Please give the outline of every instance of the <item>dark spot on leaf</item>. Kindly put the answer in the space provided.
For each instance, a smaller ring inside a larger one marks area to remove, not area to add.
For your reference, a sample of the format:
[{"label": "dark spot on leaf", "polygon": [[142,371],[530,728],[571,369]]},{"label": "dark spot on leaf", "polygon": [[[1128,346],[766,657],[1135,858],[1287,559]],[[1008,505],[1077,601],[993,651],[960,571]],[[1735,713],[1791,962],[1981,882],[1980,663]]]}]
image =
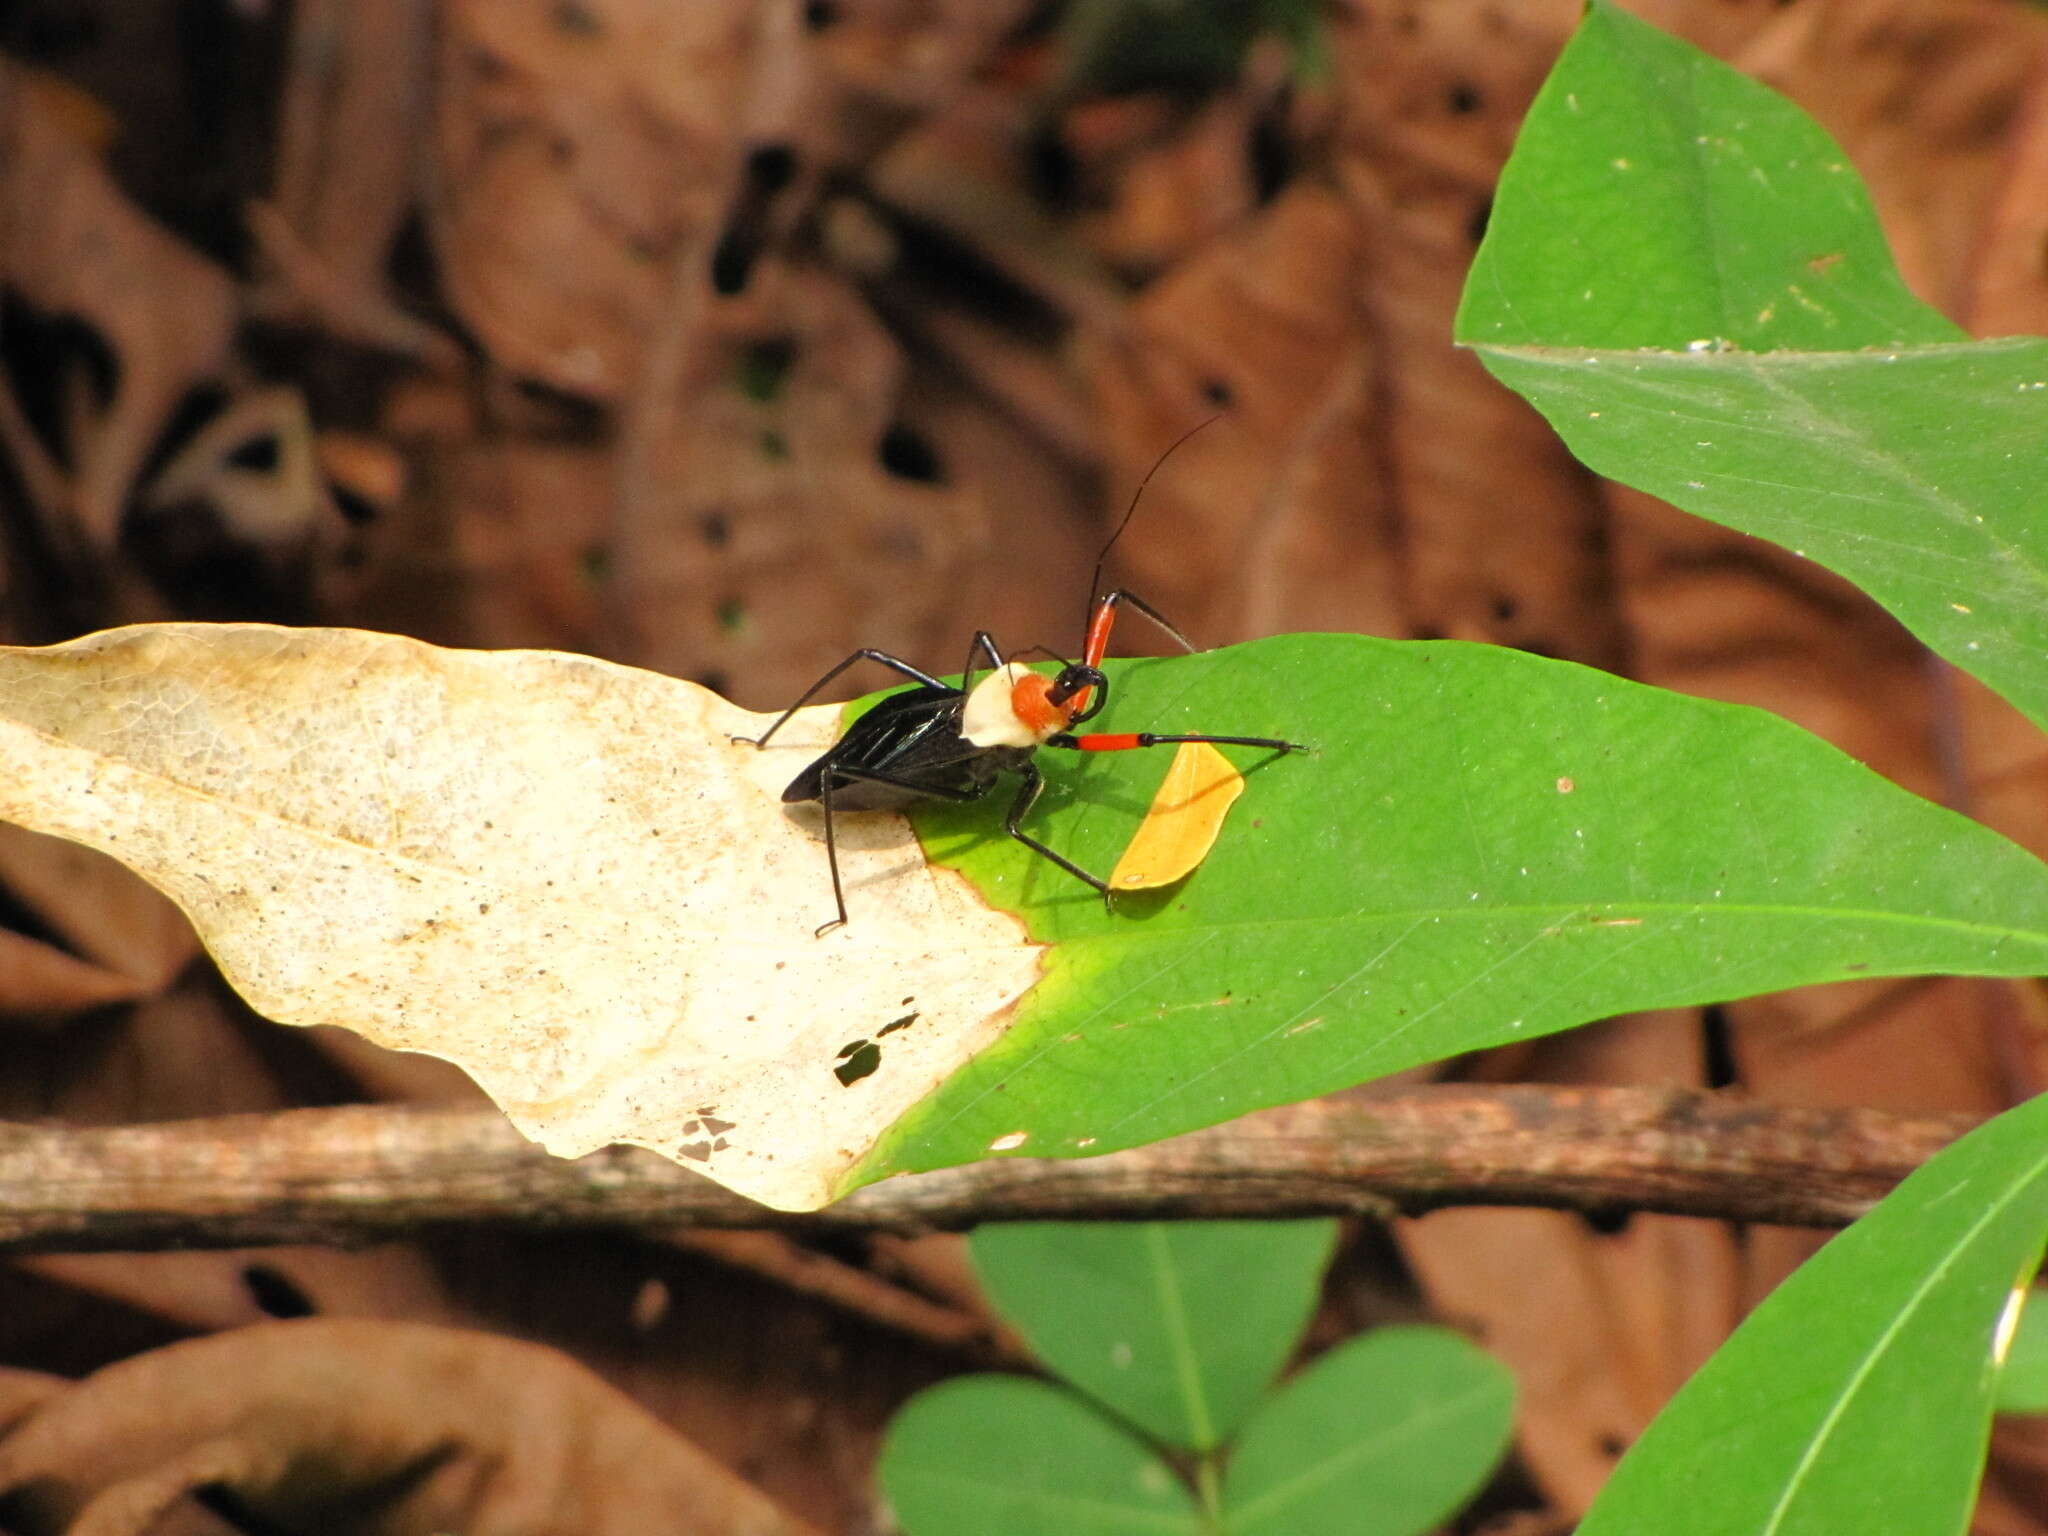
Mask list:
[{"label": "dark spot on leaf", "polygon": [[713,1148],[710,1143],[702,1141],[681,1145],[678,1149],[678,1154],[682,1157],[697,1161],[707,1161]]},{"label": "dark spot on leaf", "polygon": [[[330,482],[329,489],[335,505],[343,520],[352,526],[361,527],[375,522],[380,515],[379,510],[372,502],[346,485]],[[361,550],[350,550],[359,560],[364,556]]]},{"label": "dark spot on leaf", "polygon": [[924,435],[901,423],[895,423],[885,431],[878,447],[878,460],[883,468],[895,477],[921,483],[944,483],[945,471],[935,448]]},{"label": "dark spot on leaf", "polygon": [[703,1118],[703,1124],[706,1131],[714,1135],[720,1135],[735,1128],[735,1123],[722,1120],[715,1117],[708,1112],[699,1111]]},{"label": "dark spot on leaf", "polygon": [[241,1278],[256,1306],[268,1316],[281,1319],[301,1318],[315,1315],[317,1310],[311,1300],[297,1284],[281,1270],[265,1264],[251,1264],[242,1269]]},{"label": "dark spot on leaf", "polygon": [[1055,210],[1066,211],[1078,206],[1081,193],[1081,170],[1075,156],[1053,122],[1047,120],[1031,134],[1025,145],[1026,169],[1030,184],[1040,199]]},{"label": "dark spot on leaf", "polygon": [[771,196],[785,188],[795,177],[798,161],[793,148],[786,143],[770,142],[756,146],[748,155],[745,174],[750,187],[757,189],[764,195]]},{"label": "dark spot on leaf", "polygon": [[1478,110],[1483,104],[1483,97],[1477,88],[1465,82],[1454,82],[1447,94],[1447,105],[1452,113],[1458,115],[1468,115]]},{"label": "dark spot on leaf", "polygon": [[916,1020],[920,1015],[914,1012],[890,1022],[877,1031],[877,1037],[884,1036],[892,1032],[906,1028]]},{"label": "dark spot on leaf", "polygon": [[881,1048],[871,1041],[862,1040],[853,1049],[850,1057],[834,1069],[834,1074],[843,1086],[849,1086],[875,1072],[881,1064]]},{"label": "dark spot on leaf", "polygon": [[1225,380],[1219,377],[1210,377],[1201,384],[1201,394],[1206,402],[1220,409],[1227,409],[1235,403],[1235,394],[1231,385]]},{"label": "dark spot on leaf", "polygon": [[735,369],[735,382],[741,393],[750,399],[762,403],[772,402],[781,394],[797,356],[797,346],[790,337],[774,337],[756,341],[741,354]]},{"label": "dark spot on leaf", "polygon": [[230,467],[264,473],[274,472],[280,463],[280,450],[276,435],[272,433],[264,433],[240,443],[224,456],[223,462]]}]

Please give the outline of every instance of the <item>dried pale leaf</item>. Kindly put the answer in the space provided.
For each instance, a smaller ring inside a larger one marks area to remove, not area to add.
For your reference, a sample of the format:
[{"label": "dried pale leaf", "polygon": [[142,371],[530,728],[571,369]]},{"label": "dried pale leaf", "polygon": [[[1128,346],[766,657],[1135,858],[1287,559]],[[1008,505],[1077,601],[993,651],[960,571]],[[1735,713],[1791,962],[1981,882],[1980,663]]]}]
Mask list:
[{"label": "dried pale leaf", "polygon": [[[780,789],[836,730],[837,708],[802,711],[765,751],[735,741],[768,723],[693,685],[567,653],[450,651],[386,634],[249,625],[163,624],[109,631],[55,648],[0,650],[0,817],[109,851],[177,901],[251,1005],[280,1022],[343,1024],[382,1044],[446,1058],[467,1070],[525,1133],[563,1157],[624,1141],[668,1154],[750,1197],[790,1209],[816,1207],[883,1127],[1002,1030],[1008,1005],[1036,980],[1039,952],[953,874],[928,868],[906,824],[894,817],[848,817],[839,844],[854,921],[815,939],[832,901],[817,821],[780,805]],[[874,1070],[844,1084],[833,1068],[855,1047],[879,1057]]]},{"label": "dried pale leaf", "polygon": [[1216,841],[1231,806],[1244,791],[1244,779],[1219,751],[1206,743],[1181,743],[1141,824],[1113,870],[1109,884],[1116,890],[1131,890],[1165,886],[1185,878],[1204,860]]}]

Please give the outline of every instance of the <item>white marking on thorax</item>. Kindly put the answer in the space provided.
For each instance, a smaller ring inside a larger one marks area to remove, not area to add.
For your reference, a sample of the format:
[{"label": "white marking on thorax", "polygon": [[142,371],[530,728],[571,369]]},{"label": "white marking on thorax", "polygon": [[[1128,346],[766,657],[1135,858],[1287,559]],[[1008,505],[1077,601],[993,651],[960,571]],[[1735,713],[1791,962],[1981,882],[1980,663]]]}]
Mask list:
[{"label": "white marking on thorax", "polygon": [[1016,679],[1029,670],[1021,664],[1012,662],[992,672],[975,686],[969,694],[962,710],[961,736],[970,744],[979,747],[1037,748],[1043,739],[1018,717],[1011,702]]}]

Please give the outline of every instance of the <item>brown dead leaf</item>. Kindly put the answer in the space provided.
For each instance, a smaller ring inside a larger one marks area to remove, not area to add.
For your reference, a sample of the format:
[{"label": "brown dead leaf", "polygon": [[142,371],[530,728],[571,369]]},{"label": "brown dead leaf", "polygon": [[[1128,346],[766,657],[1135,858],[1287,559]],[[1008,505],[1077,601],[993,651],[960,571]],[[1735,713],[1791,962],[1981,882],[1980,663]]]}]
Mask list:
[{"label": "brown dead leaf", "polygon": [[0,1513],[26,1536],[137,1536],[203,1485],[224,1487],[258,1514],[286,1528],[393,1535],[454,1530],[489,1536],[546,1530],[627,1534],[686,1526],[704,1536],[805,1536],[816,1528],[787,1514],[568,1357],[532,1344],[422,1325],[306,1320],[265,1324],[161,1348],[105,1368],[67,1391],[35,1394],[0,1444]]},{"label": "brown dead leaf", "polygon": [[896,422],[904,374],[903,352],[851,283],[821,270],[768,260],[743,293],[708,316],[673,394],[635,406],[644,449],[625,473],[607,556],[612,576],[603,595],[624,641],[613,645],[643,665],[708,683],[744,676],[762,704],[793,698],[858,644],[929,659],[949,671],[958,655],[957,595],[984,535],[985,510],[979,489],[920,479],[893,472],[881,461]]},{"label": "brown dead leaf", "polygon": [[60,1020],[83,1010],[135,997],[140,989],[131,978],[74,957],[57,948],[11,930],[0,928],[0,1019]]},{"label": "brown dead leaf", "polygon": [[714,227],[722,210],[755,7],[727,0],[678,6],[646,0],[600,6],[465,0],[442,9],[436,111],[437,149],[429,216],[452,303],[500,366],[574,392],[615,399],[639,380],[646,327],[662,307],[671,255],[690,234]]},{"label": "brown dead leaf", "polygon": [[1191,423],[1222,410],[1222,419],[1177,450],[1170,470],[1147,487],[1148,510],[1118,548],[1138,587],[1209,644],[1284,627],[1389,631],[1398,627],[1395,576],[1371,445],[1370,351],[1358,321],[1359,237],[1350,210],[1329,191],[1304,183],[1289,189],[1244,230],[1218,241],[1145,291],[1123,333],[1089,335],[1083,354],[1119,483],[1136,485],[1157,458]]},{"label": "brown dead leaf", "polygon": [[[61,647],[0,650],[0,815],[113,852],[179,903],[250,1004],[281,1023],[342,1023],[381,1043],[461,1064],[525,1132],[564,1157],[619,1141],[648,1146],[770,1205],[814,1208],[881,1130],[1001,1030],[1008,1006],[1035,980],[1039,952],[954,875],[929,869],[900,817],[842,822],[838,844],[854,921],[817,940],[831,893],[816,826],[780,805],[782,785],[837,732],[836,706],[803,711],[765,752],[731,740],[768,724],[691,685],[570,654],[451,652],[393,636],[251,625],[153,625],[105,632]],[[912,1009],[919,1015],[874,1072],[847,1086],[832,1071],[843,1045]]]},{"label": "brown dead leaf", "polygon": [[0,882],[81,954],[134,982],[137,993],[158,991],[167,986],[199,950],[197,940],[185,918],[160,893],[115,860],[66,840],[38,835],[0,823]]},{"label": "brown dead leaf", "polygon": [[[1622,1230],[1607,1234],[1576,1213],[1476,1209],[1439,1212],[1397,1228],[1396,1237],[1437,1310],[1475,1327],[1478,1340],[1509,1363],[1519,1384],[1518,1445],[1531,1474],[1548,1497],[1566,1511],[1583,1513],[1622,1454],[1669,1397],[1723,1340],[1746,1302],[1743,1248],[1726,1223],[1633,1212]],[[1688,1009],[1620,1018],[1532,1043],[1513,1074],[1541,1081],[1698,1085],[1701,1059],[1695,1014]]]},{"label": "brown dead leaf", "polygon": [[98,158],[48,111],[46,95],[23,89],[20,70],[0,63],[0,278],[45,312],[77,316],[97,329],[118,360],[121,378],[111,403],[73,447],[72,510],[85,533],[102,551],[114,548],[131,483],[171,412],[188,388],[219,373],[225,363],[237,313],[237,298],[229,274],[180,242],[129,203]]},{"label": "brown dead leaf", "polygon": [[1581,471],[1541,418],[1449,340],[1463,280],[1486,220],[1498,171],[1529,101],[1582,9],[1572,0],[1544,0],[1503,9],[1487,0],[1441,0],[1391,11],[1352,6],[1331,31],[1341,112],[1335,169],[1360,235],[1359,307],[1374,344],[1378,488],[1398,524],[1400,633],[1494,641],[1611,668],[1623,664],[1625,649],[1601,557],[1602,512]]},{"label": "brown dead leaf", "polygon": [[[235,399],[191,438],[149,482],[140,500],[144,508],[159,508],[200,500],[215,508],[230,533],[275,554],[308,549],[319,535],[334,532],[335,512],[323,475],[306,403],[296,389],[276,386],[252,390]],[[243,462],[255,448],[264,449],[259,466]]]}]

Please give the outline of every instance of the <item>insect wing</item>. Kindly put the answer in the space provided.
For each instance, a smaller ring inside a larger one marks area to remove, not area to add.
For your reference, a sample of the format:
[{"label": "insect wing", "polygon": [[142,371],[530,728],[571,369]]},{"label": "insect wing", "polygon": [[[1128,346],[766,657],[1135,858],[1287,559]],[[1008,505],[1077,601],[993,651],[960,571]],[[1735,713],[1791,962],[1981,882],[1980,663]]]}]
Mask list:
[{"label": "insect wing", "polygon": [[1228,811],[1245,787],[1243,779],[1227,759],[1210,744],[1181,743],[1145,817],[1113,871],[1109,883],[1113,890],[1138,890],[1169,885],[1186,877],[1204,860],[1216,841]]}]

